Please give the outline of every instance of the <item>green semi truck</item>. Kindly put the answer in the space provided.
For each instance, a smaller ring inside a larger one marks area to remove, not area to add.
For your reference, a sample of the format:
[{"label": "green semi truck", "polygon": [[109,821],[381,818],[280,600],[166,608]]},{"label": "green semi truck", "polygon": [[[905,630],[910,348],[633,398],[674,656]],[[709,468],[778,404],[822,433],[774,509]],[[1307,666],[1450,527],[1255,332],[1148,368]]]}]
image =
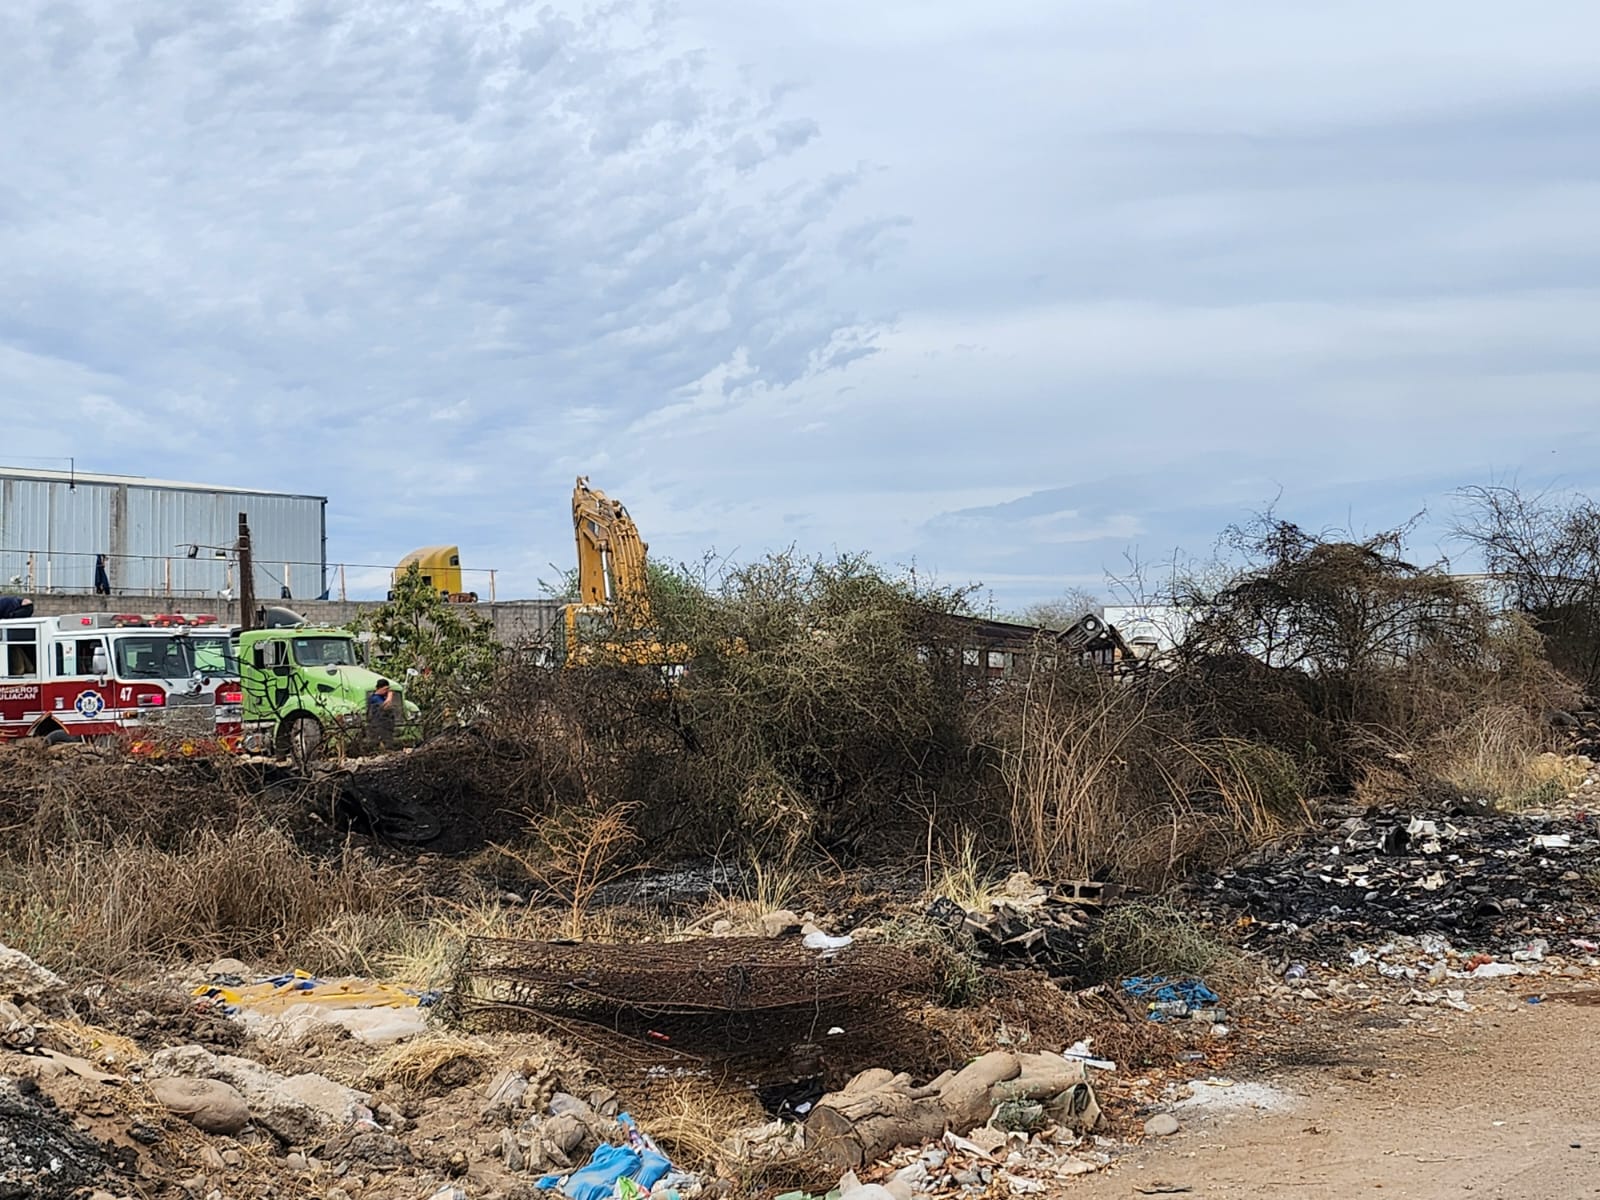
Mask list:
[{"label": "green semi truck", "polygon": [[[245,630],[237,634],[237,653],[242,689],[242,749],[252,753],[287,754],[304,763],[316,757],[331,741],[342,742],[359,736],[366,726],[368,700],[381,676],[364,666],[360,643],[350,632],[341,629],[296,627]],[[417,720],[419,708],[402,696],[403,718],[396,723],[403,730]]]}]

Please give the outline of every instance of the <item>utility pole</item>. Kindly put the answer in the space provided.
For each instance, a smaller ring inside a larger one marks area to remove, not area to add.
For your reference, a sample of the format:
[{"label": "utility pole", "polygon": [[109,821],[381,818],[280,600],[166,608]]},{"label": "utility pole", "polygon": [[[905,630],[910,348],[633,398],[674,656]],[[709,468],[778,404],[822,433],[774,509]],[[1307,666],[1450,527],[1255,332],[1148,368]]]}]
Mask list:
[{"label": "utility pole", "polygon": [[238,517],[238,531],[237,550],[239,569],[240,626],[243,631],[253,628],[255,613],[254,579],[251,540],[246,514],[240,513]]}]

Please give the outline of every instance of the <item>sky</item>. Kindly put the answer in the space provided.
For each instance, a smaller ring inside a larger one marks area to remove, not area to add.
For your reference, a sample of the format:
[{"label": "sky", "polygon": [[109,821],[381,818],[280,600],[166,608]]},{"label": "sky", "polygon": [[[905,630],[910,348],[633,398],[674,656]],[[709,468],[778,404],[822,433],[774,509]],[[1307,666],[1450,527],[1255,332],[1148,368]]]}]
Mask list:
[{"label": "sky", "polygon": [[458,542],[465,566],[497,569],[498,595],[531,595],[573,562],[569,498],[577,474],[626,503],[658,559],[742,561],[772,550],[861,551],[948,584],[973,584],[1000,611],[1128,574],[1128,564],[1210,553],[1219,529],[1267,507],[1306,526],[1378,531],[1421,513],[1419,557],[1461,552],[1445,538],[1459,486],[1511,480],[1531,489],[1600,487],[1600,10],[1586,0],[1283,3],[1279,0],[994,0],[555,2],[9,0],[0,13],[0,463],[146,475],[329,496],[329,552],[354,588],[382,592],[391,563],[417,545]]}]

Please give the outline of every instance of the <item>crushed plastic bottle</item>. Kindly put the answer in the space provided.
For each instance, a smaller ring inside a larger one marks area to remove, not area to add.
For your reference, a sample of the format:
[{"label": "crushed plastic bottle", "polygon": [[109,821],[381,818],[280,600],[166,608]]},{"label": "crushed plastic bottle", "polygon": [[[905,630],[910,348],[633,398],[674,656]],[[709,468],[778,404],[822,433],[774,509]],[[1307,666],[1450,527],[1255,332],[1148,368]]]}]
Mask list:
[{"label": "crushed plastic bottle", "polygon": [[1294,963],[1288,967],[1284,974],[1284,979],[1291,982],[1306,979],[1308,972],[1306,965],[1302,963]]}]

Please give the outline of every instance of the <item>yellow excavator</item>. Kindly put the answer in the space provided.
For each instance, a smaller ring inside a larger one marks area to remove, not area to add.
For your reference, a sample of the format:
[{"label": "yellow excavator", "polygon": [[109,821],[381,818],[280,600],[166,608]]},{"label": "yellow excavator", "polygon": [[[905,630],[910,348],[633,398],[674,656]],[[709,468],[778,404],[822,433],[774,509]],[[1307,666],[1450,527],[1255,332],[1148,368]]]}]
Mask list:
[{"label": "yellow excavator", "polygon": [[587,476],[579,476],[573,492],[572,508],[578,564],[577,585],[579,601],[562,607],[564,665],[571,666],[590,663],[597,658],[633,665],[682,666],[690,655],[687,646],[663,646],[655,634],[646,556],[648,547],[622,503],[591,487]]}]

